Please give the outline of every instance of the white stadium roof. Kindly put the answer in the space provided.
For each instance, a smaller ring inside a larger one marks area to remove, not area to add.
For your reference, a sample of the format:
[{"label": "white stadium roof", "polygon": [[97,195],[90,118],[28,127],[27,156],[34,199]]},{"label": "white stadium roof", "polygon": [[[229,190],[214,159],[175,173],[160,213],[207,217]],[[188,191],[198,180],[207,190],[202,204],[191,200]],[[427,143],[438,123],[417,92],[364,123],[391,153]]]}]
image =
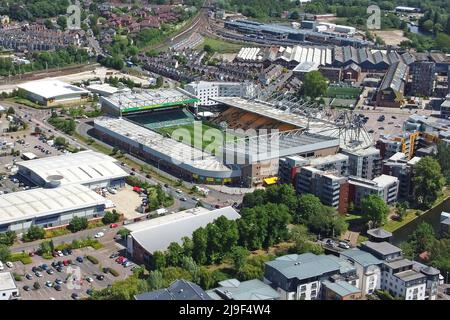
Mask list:
[{"label": "white stadium roof", "polygon": [[45,216],[58,213],[71,211],[99,205],[104,205],[107,200],[95,192],[84,186],[80,185],[70,185],[52,189],[46,189],[40,188],[0,195],[0,224],[13,222],[28,219]]},{"label": "white stadium roof", "polygon": [[72,154],[49,157],[33,160],[20,162],[16,163],[19,167],[23,167],[31,171],[47,183],[51,182],[50,176],[63,176],[60,181],[61,185],[74,184],[84,184],[107,180],[111,179],[115,179],[128,176],[126,172],[116,164],[117,161],[113,158],[106,155],[88,150]]},{"label": "white stadium roof", "polygon": [[18,85],[18,88],[22,89],[47,99],[56,97],[61,96],[73,94],[86,94],[90,92],[79,87],[69,84],[63,82],[58,80],[40,80],[38,81],[33,81]]},{"label": "white stadium roof", "polygon": [[171,242],[181,243],[183,237],[191,237],[193,232],[200,227],[204,227],[208,224],[221,216],[225,216],[228,220],[235,220],[241,217],[232,207],[226,207],[210,211],[202,207],[198,207],[170,215],[141,222],[129,225],[125,227],[131,231],[131,237],[150,253],[157,251],[163,251],[167,249]]},{"label": "white stadium roof", "polygon": [[109,131],[115,136],[119,136],[121,140],[126,140],[130,143],[136,144],[141,144],[156,156],[168,162],[171,162],[193,173],[209,176],[218,175],[222,177],[231,177],[233,174],[238,175],[238,173],[233,171],[222,163],[219,159],[207,153],[183,143],[170,138],[167,138],[160,134],[121,118],[100,117],[94,120],[95,128],[105,131]]}]

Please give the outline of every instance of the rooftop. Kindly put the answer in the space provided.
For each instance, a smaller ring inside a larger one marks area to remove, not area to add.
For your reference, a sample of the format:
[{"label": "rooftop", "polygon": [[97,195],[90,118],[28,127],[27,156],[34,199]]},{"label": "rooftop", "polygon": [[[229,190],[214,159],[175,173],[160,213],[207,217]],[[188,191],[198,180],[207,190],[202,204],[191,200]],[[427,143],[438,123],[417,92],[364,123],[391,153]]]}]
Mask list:
[{"label": "rooftop", "polygon": [[388,255],[401,252],[403,251],[399,248],[387,242],[380,242],[364,241],[366,242],[362,242],[363,247],[368,247],[366,248],[370,249],[375,252],[379,253],[384,256],[384,255]]},{"label": "rooftop", "polygon": [[200,300],[212,300],[204,290],[196,284],[182,279],[175,281],[167,288],[145,293],[140,294],[134,297],[137,300]]},{"label": "rooftop", "polygon": [[94,120],[94,124],[96,128],[100,127],[104,130],[112,132],[114,135],[118,135],[132,143],[136,144],[141,144],[146,148],[151,149],[154,155],[169,162],[177,163],[180,167],[198,174],[207,176],[213,172],[216,172],[226,177],[240,174],[233,171],[222,163],[219,159],[207,153],[183,143],[164,136],[160,134],[131,122],[123,118],[100,117]]},{"label": "rooftop", "polygon": [[190,237],[195,230],[201,227],[205,227],[209,223],[222,216],[233,221],[241,217],[232,207],[226,207],[210,211],[201,207],[190,209],[173,214],[125,226],[131,231],[132,238],[149,252],[162,251],[166,250],[170,243],[175,242],[181,243],[182,237]]},{"label": "rooftop", "polygon": [[328,280],[326,280],[322,282],[323,285],[337,294],[342,297],[344,297],[348,295],[359,293],[361,292],[361,290],[350,284],[345,281],[339,280],[332,282]]},{"label": "rooftop", "polygon": [[0,273],[0,291],[13,290],[17,288],[13,277],[11,273],[9,272],[4,272]]},{"label": "rooftop", "polygon": [[382,228],[377,228],[375,229],[371,229],[367,231],[368,234],[374,237],[379,238],[387,238],[392,236],[392,233],[387,231]]},{"label": "rooftop", "polygon": [[0,195],[0,224],[12,222],[19,220],[30,219],[83,208],[95,206],[104,205],[107,200],[95,192],[82,185],[74,184],[51,189],[45,189],[39,188]]},{"label": "rooftop", "polygon": [[417,272],[413,270],[407,270],[405,271],[399,272],[395,274],[395,276],[402,280],[406,282],[415,280],[420,279],[425,277],[425,275],[419,272]]},{"label": "rooftop", "polygon": [[345,257],[363,266],[363,267],[367,267],[371,265],[374,265],[381,264],[382,261],[378,259],[371,254],[369,253],[356,248],[352,248],[354,249],[349,249],[344,251],[340,253],[340,255]]},{"label": "rooftop", "polygon": [[380,187],[386,187],[390,185],[394,184],[398,182],[398,179],[399,178],[388,175],[382,174],[382,175],[375,178],[372,181],[376,182]]},{"label": "rooftop", "polygon": [[404,259],[393,260],[395,261],[384,262],[385,264],[386,265],[392,269],[396,269],[401,268],[412,266],[412,261],[402,258]]},{"label": "rooftop", "polygon": [[65,83],[61,81],[57,80],[39,80],[25,83],[18,85],[18,88],[22,89],[42,97],[47,99],[65,95],[74,94],[74,93],[81,94],[86,94],[90,92],[79,87]]},{"label": "rooftop", "polygon": [[335,271],[338,272],[346,272],[352,268],[350,264],[336,257],[328,255],[316,255],[312,253],[305,253],[299,255],[295,254],[287,255],[278,258],[272,261],[266,262],[267,265],[277,270],[287,278],[287,279],[296,278],[300,280],[317,277],[323,274]]},{"label": "rooftop", "polygon": [[114,94],[108,97],[102,97],[100,101],[105,101],[124,112],[128,112],[144,110],[162,107],[180,105],[198,102],[198,100],[195,96],[184,90],[179,88],[174,89],[138,90],[127,92],[122,92]]},{"label": "rooftop", "polygon": [[241,282],[236,279],[230,279],[219,282],[219,287],[211,290],[207,291],[208,294],[217,300],[221,299],[226,300],[232,299],[233,300],[272,300],[279,299],[280,296],[276,290],[275,290],[267,284],[258,279],[254,279],[246,281]]},{"label": "rooftop", "polygon": [[18,162],[17,165],[31,171],[40,178],[47,183],[51,182],[56,176],[62,185],[73,184],[85,184],[108,179],[115,179],[125,177],[129,175],[120,167],[116,164],[117,160],[101,153],[88,150],[70,154],[48,157],[28,161]]}]

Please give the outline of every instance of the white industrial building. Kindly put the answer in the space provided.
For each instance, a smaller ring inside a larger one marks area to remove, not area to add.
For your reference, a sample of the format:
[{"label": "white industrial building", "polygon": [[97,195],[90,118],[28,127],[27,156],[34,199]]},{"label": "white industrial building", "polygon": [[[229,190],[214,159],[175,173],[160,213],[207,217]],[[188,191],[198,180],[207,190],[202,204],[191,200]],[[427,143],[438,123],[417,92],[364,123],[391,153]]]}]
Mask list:
[{"label": "white industrial building", "polygon": [[28,99],[39,104],[46,106],[54,106],[60,104],[70,104],[81,103],[89,98],[89,91],[79,87],[56,80],[40,80],[38,81],[33,81],[18,85],[18,88],[24,90],[27,94]]},{"label": "white industrial building", "polygon": [[236,82],[217,82],[199,81],[195,81],[197,82],[192,82],[185,86],[185,90],[196,96],[200,100],[193,105],[197,106],[200,105],[202,106],[215,105],[219,104],[215,101],[211,98],[224,97],[240,97],[249,98],[254,96],[255,92],[255,85],[249,82],[240,83]]},{"label": "white industrial building", "polygon": [[84,186],[75,184],[55,188],[49,189],[38,188],[0,195],[0,232],[4,232],[10,230],[20,232],[26,231],[30,226],[35,225],[45,228],[48,228],[66,225],[75,217],[85,217],[89,219],[102,218],[108,200],[95,192]]},{"label": "white industrial building", "polygon": [[88,150],[76,153],[20,162],[17,163],[19,174],[31,182],[39,186],[48,188],[57,187],[61,185],[80,184],[88,187],[92,189],[107,187],[122,187],[125,183],[125,177],[129,175],[122,168],[117,165],[117,160],[113,158],[103,154]]},{"label": "white industrial building", "polygon": [[156,251],[165,251],[172,242],[182,243],[182,237],[191,237],[193,232],[199,228],[204,227],[218,218],[222,216],[230,220],[235,220],[241,217],[237,211],[231,207],[227,207],[216,209],[211,211],[202,207],[197,207],[169,215],[125,226],[131,232],[127,240],[127,250],[135,262],[149,264],[151,255]]},{"label": "white industrial building", "polygon": [[4,272],[0,273],[0,300],[11,300],[19,297],[19,291],[12,275],[10,272]]}]

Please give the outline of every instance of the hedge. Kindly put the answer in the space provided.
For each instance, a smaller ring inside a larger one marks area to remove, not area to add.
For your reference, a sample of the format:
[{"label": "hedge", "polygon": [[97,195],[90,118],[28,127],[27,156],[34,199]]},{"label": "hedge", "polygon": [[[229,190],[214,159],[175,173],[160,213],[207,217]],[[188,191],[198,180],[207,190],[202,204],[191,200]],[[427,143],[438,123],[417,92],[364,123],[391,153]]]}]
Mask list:
[{"label": "hedge", "polygon": [[97,259],[94,257],[89,255],[85,257],[90,261],[90,262],[94,264],[98,264],[99,263],[98,259]]},{"label": "hedge", "polygon": [[111,268],[110,267],[109,271],[114,277],[118,277],[119,275],[119,273],[115,270]]},{"label": "hedge", "polygon": [[32,262],[32,258],[26,253],[12,253],[11,256],[10,260],[13,262],[20,261],[24,264],[31,264]]}]

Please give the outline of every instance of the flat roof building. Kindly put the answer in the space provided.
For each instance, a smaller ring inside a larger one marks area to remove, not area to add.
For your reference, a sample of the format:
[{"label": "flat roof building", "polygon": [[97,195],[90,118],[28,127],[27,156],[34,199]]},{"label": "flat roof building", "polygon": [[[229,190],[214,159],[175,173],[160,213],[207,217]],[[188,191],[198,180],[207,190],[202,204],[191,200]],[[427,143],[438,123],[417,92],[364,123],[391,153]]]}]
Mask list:
[{"label": "flat roof building", "polygon": [[135,296],[135,300],[157,300],[155,301],[166,300],[189,301],[196,300],[212,300],[210,296],[199,286],[189,281],[182,279],[175,280],[168,288],[162,289],[140,294]]},{"label": "flat roof building", "polygon": [[123,186],[124,180],[129,174],[117,165],[117,160],[104,154],[88,150],[69,154],[43,158],[29,161],[18,162],[18,173],[30,181],[39,186],[49,188],[61,185],[80,184],[87,186],[92,189],[112,186]]},{"label": "flat roof building", "polygon": [[29,100],[45,106],[54,106],[60,104],[74,104],[81,103],[87,100],[89,96],[89,91],[79,87],[56,80],[39,80],[35,81],[29,82],[18,85],[18,88],[24,90],[27,94]]},{"label": "flat roof building", "polygon": [[127,225],[126,228],[131,231],[130,235],[127,240],[127,252],[133,256],[134,261],[149,265],[151,256],[155,251],[165,251],[172,242],[182,243],[182,237],[191,237],[193,232],[200,227],[204,227],[218,218],[222,216],[230,220],[240,219],[240,215],[231,207],[226,207],[210,211],[202,207],[197,207],[169,215],[133,224]]},{"label": "flat roof building", "polygon": [[33,189],[0,195],[0,232],[4,232],[9,230],[20,232],[26,231],[32,225],[36,225],[45,228],[49,228],[68,224],[74,216],[85,217],[89,219],[100,218],[103,214],[107,203],[106,199],[95,192],[84,186],[76,184],[72,184],[51,189],[45,189],[41,188]]},{"label": "flat roof building", "polygon": [[12,275],[10,272],[3,272],[1,273],[0,274],[0,300],[10,300],[15,299],[19,297],[19,291]]},{"label": "flat roof building", "polygon": [[280,297],[279,293],[267,284],[258,279],[254,279],[246,281],[240,281],[236,279],[228,279],[223,281],[219,282],[219,287],[207,291],[208,295],[215,300],[278,300]]}]

